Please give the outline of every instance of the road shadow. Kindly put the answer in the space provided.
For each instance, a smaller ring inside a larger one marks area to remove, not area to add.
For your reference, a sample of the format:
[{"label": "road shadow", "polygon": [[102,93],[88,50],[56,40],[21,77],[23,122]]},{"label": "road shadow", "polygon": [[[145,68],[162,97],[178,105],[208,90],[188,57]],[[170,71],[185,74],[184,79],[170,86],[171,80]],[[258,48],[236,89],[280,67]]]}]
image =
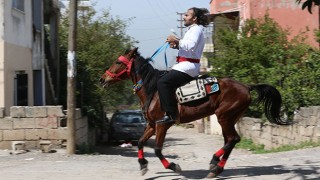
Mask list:
[{"label": "road shadow", "polygon": [[[235,168],[226,168],[222,174],[215,179],[219,179],[223,180],[230,179],[241,179],[250,178],[254,179],[257,178],[261,178],[271,176],[278,176],[278,179],[284,179],[283,176],[287,177],[299,179],[304,179],[313,180],[320,179],[320,174],[319,176],[320,168],[320,162],[312,161],[308,160],[301,163],[297,165],[284,165],[262,166],[243,166],[239,166]],[[177,174],[173,172],[168,171],[164,172],[157,172],[154,176],[147,179],[148,180],[153,180],[165,177],[168,179],[178,180],[179,179],[205,179],[209,172],[209,169],[197,169],[195,170],[183,170],[181,174]],[[97,151],[101,154],[112,155],[119,155],[128,157],[137,158],[137,146],[133,146],[132,148],[123,148],[118,145],[107,145],[100,147],[100,151]],[[187,143],[184,143],[184,139],[178,138],[174,138],[168,137],[164,147],[176,146],[180,146],[191,145]],[[152,137],[145,146],[153,149],[155,146],[155,141]],[[148,157],[156,157],[154,153],[149,151],[150,152],[144,152],[145,157],[148,159]],[[165,154],[165,157],[175,159],[180,157],[177,155],[170,156],[169,154]],[[185,178],[181,178],[182,175]]]},{"label": "road shadow", "polygon": [[[127,157],[137,157],[137,150],[138,152],[137,142],[131,143],[134,145],[130,148],[126,147],[121,147],[122,142],[110,143],[111,142],[107,143],[102,143],[94,147],[96,153],[98,154],[111,155],[119,155]],[[182,143],[180,142],[184,140],[180,138],[167,138],[164,144],[164,148],[174,146],[179,146],[192,145],[187,143]],[[154,137],[153,139],[149,139],[145,146],[153,149],[156,146]],[[154,153],[150,153],[145,151],[144,154],[145,157],[156,157]],[[165,154],[165,157],[174,159],[178,158],[178,155],[175,155]]]},{"label": "road shadow", "polygon": [[[120,155],[120,156],[136,158],[138,157],[138,148],[137,146],[133,146],[129,148],[127,147],[124,148],[119,146],[120,145],[102,145],[104,146],[99,145],[101,146],[96,146],[95,149],[96,155]],[[144,151],[144,156],[145,158],[156,157],[155,153],[154,152],[150,152]],[[178,157],[180,156],[176,155],[165,154],[165,157],[168,158],[175,159],[180,158]]]},{"label": "road shadow", "polygon": [[291,167],[287,167],[282,165],[268,166],[259,167],[255,166],[241,166],[237,168],[233,169],[225,169],[225,170],[221,176],[219,176],[219,179],[232,179],[242,177],[258,177],[272,175],[279,175],[279,179],[281,179],[281,175],[286,174],[292,174],[291,179],[293,178],[306,179],[320,179],[319,170],[320,172],[320,166],[315,164],[319,164],[319,162],[312,162],[308,161],[310,162],[305,162],[305,164],[299,165],[295,165]]},{"label": "road shadow", "polygon": [[[319,170],[320,172],[320,166],[314,164],[319,164],[319,162],[311,162],[309,161],[304,164],[300,165],[296,165],[289,168],[285,166],[280,165],[259,167],[255,166],[241,166],[237,168],[231,169],[225,169],[223,173],[219,176],[215,178],[220,180],[233,179],[241,179],[250,178],[250,177],[254,179],[277,175],[279,179],[285,179],[280,176],[290,174],[290,179],[299,179],[312,180],[316,180],[320,179]],[[199,170],[183,170],[181,174],[177,174],[173,172],[159,172],[153,177],[145,179],[147,180],[154,180],[165,177],[168,179],[176,180],[181,179],[205,179],[209,172],[209,170],[201,169]],[[181,178],[182,175],[185,178]]]}]

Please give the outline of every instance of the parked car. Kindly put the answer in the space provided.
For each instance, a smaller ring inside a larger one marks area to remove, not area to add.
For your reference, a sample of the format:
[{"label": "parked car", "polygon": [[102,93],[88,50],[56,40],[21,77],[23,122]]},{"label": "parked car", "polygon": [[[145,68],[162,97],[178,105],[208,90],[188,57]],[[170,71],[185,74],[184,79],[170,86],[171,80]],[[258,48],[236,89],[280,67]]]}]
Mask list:
[{"label": "parked car", "polygon": [[135,141],[139,140],[139,139],[143,134],[147,123],[143,115],[142,111],[138,110],[117,110],[113,115],[110,121],[109,141],[114,142],[127,141],[125,142]]}]

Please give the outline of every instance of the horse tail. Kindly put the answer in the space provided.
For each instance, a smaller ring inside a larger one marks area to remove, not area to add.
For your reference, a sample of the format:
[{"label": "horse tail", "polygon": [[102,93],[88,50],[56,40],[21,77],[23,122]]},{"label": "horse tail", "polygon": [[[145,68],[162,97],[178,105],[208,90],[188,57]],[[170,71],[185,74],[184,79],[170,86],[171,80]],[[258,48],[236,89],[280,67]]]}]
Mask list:
[{"label": "horse tail", "polygon": [[250,90],[250,91],[255,90],[258,94],[258,100],[257,98],[258,103],[264,103],[264,111],[266,116],[269,121],[269,122],[280,125],[288,125],[291,123],[287,120],[285,120],[280,117],[281,106],[282,104],[282,100],[280,92],[274,87],[266,84],[258,84],[260,85],[255,85],[249,86]]}]

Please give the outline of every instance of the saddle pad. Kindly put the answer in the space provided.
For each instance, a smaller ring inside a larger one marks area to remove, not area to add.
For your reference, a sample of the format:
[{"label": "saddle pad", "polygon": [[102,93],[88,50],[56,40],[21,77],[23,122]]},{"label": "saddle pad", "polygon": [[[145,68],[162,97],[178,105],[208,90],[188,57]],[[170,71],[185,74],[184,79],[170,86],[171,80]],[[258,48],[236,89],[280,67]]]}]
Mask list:
[{"label": "saddle pad", "polygon": [[200,99],[206,97],[206,90],[204,84],[204,79],[195,79],[197,80],[193,80],[185,85],[178,88],[177,87],[176,93],[177,99],[179,103],[185,103],[191,101]]},{"label": "saddle pad", "polygon": [[206,87],[207,91],[206,91],[209,96],[211,94],[217,92],[220,90],[217,78],[215,77],[208,77],[204,79],[204,84]]}]

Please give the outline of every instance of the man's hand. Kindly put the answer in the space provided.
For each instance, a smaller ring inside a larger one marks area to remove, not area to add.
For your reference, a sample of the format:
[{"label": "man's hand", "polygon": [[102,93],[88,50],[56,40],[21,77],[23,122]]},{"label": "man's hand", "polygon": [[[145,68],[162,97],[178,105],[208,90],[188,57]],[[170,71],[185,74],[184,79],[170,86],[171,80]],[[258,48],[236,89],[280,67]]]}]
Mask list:
[{"label": "man's hand", "polygon": [[172,35],[169,35],[167,38],[166,43],[167,41],[170,45],[170,48],[177,49],[178,49],[179,45],[179,40],[176,36]]}]

